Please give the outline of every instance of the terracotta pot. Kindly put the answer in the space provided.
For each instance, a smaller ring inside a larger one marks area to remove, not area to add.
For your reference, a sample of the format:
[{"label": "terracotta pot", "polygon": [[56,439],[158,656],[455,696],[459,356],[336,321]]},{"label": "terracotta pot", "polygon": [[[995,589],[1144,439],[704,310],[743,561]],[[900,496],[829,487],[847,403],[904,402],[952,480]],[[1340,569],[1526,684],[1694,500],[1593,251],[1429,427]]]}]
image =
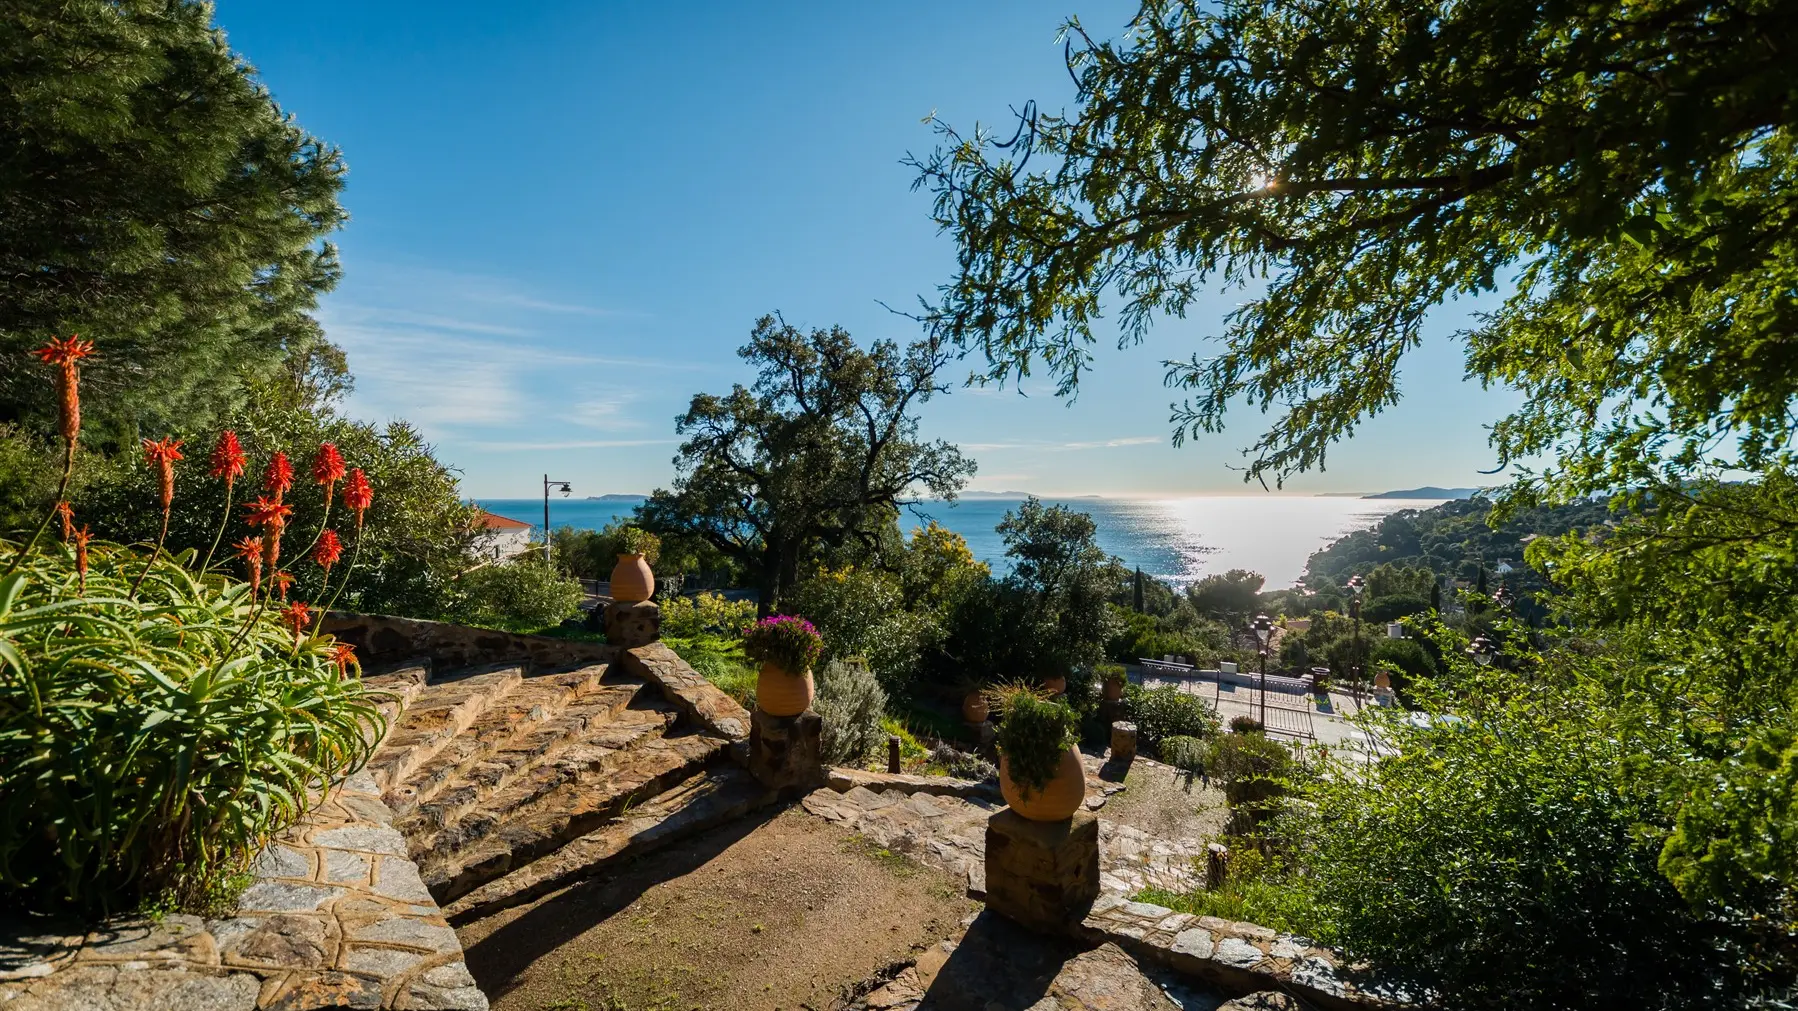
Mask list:
[{"label": "terracotta pot", "polygon": [[1125,677],[1120,675],[1112,675],[1105,680],[1103,686],[1103,698],[1108,701],[1117,702],[1123,697],[1125,681]]},{"label": "terracotta pot", "polygon": [[972,724],[978,724],[986,721],[989,714],[989,705],[982,692],[971,692],[964,699],[962,706],[962,713],[966,722]]},{"label": "terracotta pot", "polygon": [[653,571],[641,553],[621,553],[610,578],[611,596],[614,601],[628,603],[647,601],[653,596],[655,585]]},{"label": "terracotta pot", "polygon": [[1065,693],[1067,688],[1067,680],[1065,676],[1057,676],[1048,678],[1043,681],[1043,687],[1052,695],[1061,695]]},{"label": "terracotta pot", "polygon": [[764,662],[760,669],[757,683],[756,706],[769,715],[783,717],[799,715],[809,709],[814,697],[815,688],[812,672],[808,670],[797,676],[770,662]]},{"label": "terracotta pot", "polygon": [[1010,778],[1006,757],[1001,753],[1000,782],[1002,796],[1014,812],[1027,819],[1042,822],[1055,822],[1067,819],[1082,806],[1085,796],[1084,770],[1077,751],[1071,746],[1064,753],[1054,776],[1043,790],[1026,795],[1024,789]]}]

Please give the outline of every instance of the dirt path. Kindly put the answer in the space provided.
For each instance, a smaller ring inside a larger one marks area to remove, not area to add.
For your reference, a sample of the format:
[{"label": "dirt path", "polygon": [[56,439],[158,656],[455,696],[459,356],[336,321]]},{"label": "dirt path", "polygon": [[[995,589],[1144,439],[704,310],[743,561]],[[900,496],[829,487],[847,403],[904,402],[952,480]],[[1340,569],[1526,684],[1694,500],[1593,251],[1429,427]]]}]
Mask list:
[{"label": "dirt path", "polygon": [[1160,840],[1189,839],[1205,841],[1219,837],[1230,814],[1222,791],[1201,779],[1159,763],[1140,759],[1131,765],[1125,779],[1126,789],[1110,796],[1100,813],[1101,817],[1139,828]]},{"label": "dirt path", "polygon": [[964,921],[979,909],[948,875],[879,849],[834,825],[793,809],[775,816],[746,819],[460,931],[469,967],[497,1011],[664,1011],[828,1008],[844,988],[959,933]]}]

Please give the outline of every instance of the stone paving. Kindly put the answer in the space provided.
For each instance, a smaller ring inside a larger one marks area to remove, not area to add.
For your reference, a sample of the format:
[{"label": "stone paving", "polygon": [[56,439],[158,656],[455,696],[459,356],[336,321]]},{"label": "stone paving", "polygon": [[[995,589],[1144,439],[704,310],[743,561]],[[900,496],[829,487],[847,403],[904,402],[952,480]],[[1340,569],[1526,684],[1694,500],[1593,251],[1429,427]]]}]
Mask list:
[{"label": "stone paving", "polygon": [[232,917],[213,919],[174,914],[157,921],[119,920],[84,933],[59,933],[15,920],[0,926],[0,1006],[7,1011],[288,1011],[328,1007],[422,1011],[486,1011],[488,1003],[465,967],[461,945],[423,884],[372,778],[365,773],[350,778],[326,801],[264,849],[251,868],[254,878]]}]

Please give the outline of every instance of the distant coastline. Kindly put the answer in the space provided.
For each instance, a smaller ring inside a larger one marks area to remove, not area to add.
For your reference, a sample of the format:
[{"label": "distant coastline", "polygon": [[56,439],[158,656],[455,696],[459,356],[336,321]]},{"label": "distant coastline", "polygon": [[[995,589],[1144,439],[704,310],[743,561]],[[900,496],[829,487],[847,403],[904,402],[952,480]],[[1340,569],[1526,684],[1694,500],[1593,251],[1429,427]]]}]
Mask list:
[{"label": "distant coastline", "polygon": [[1458,500],[1469,499],[1480,493],[1481,489],[1475,488],[1444,488],[1432,486],[1427,486],[1414,489],[1390,491],[1361,496],[1365,499],[1405,499]]}]

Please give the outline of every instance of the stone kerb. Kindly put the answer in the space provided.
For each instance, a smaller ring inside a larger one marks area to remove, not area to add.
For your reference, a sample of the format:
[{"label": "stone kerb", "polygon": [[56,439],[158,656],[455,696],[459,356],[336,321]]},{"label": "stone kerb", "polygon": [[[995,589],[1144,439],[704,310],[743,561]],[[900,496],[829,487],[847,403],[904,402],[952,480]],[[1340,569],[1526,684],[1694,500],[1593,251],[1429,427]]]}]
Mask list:
[{"label": "stone kerb", "polygon": [[369,776],[360,773],[267,847],[252,865],[253,880],[233,916],[217,919],[172,914],[158,921],[118,920],[81,933],[55,934],[18,930],[19,922],[0,924],[0,1006],[9,1011],[64,1011],[81,1008],[127,1011],[289,1011],[328,1007],[430,1011],[486,1011],[489,1005],[465,966],[461,945],[429,894]]},{"label": "stone kerb", "polygon": [[607,644],[514,633],[417,619],[331,610],[323,624],[323,630],[356,647],[358,658],[366,665],[388,664],[426,655],[440,669],[524,661],[541,668],[615,662],[620,648]]},{"label": "stone kerb", "polygon": [[746,709],[689,666],[665,644],[656,642],[623,651],[618,660],[627,674],[655,685],[667,701],[679,709],[684,716],[712,733],[735,742],[747,740],[750,732],[750,716]]}]

